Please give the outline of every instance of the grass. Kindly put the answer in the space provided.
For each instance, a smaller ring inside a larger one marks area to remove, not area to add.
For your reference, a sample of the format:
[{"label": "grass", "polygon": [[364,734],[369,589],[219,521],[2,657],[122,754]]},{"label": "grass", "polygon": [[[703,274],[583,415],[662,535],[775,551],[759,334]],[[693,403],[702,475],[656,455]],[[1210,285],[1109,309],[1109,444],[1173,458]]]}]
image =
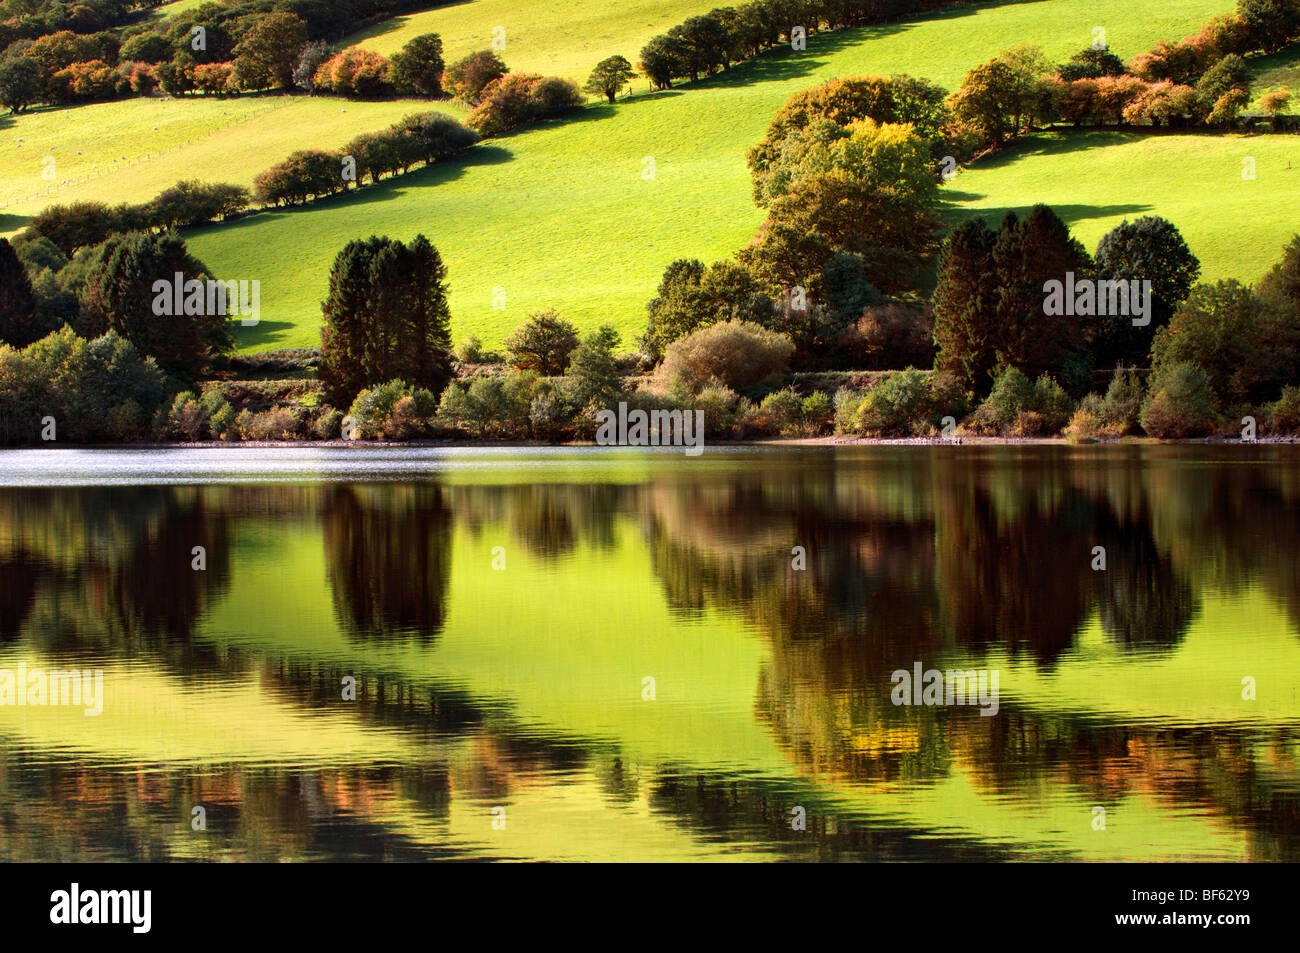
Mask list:
[{"label": "grass", "polygon": [[1300,44],[1294,44],[1276,53],[1255,57],[1248,60],[1251,76],[1253,100],[1252,105],[1257,107],[1260,99],[1267,93],[1281,89],[1286,89],[1292,93],[1291,112],[1295,113],[1300,107]]},{"label": "grass", "polygon": [[[923,20],[814,36],[805,52],[776,51],[687,89],[587,107],[574,122],[554,123],[481,146],[465,161],[428,170],[308,209],[266,214],[189,234],[190,249],[223,278],[258,278],[262,284],[262,323],[238,331],[241,351],[316,344],[330,262],[348,240],[374,233],[407,239],[422,231],[440,248],[448,265],[455,337],[473,332],[494,347],[532,310],[552,305],[585,329],[610,321],[629,338],[644,326],[644,308],[668,262],[685,256],[713,260],[731,255],[751,237],[763,217],[752,204],[744,154],[791,93],[835,76],[905,72],[954,88],[966,70],[1012,44],[1035,41],[1056,62],[1089,43],[1093,25],[1104,24],[1115,52],[1126,58],[1164,39],[1194,33],[1207,18],[1230,7],[1228,0],[1189,0],[1172,9],[1110,0],[1043,0],[948,10]],[[181,176],[245,181],[279,155],[251,162],[247,152],[264,146],[243,125],[214,135],[205,152],[181,150],[142,192],[150,196]],[[339,102],[293,99],[269,122],[290,140],[280,151],[327,144],[316,125]],[[1025,206],[1039,199],[1032,181],[1008,202]],[[372,108],[380,111],[394,104],[348,104],[348,118]],[[131,101],[102,108],[150,110],[150,102]],[[1091,201],[1108,205],[1107,191],[1124,182],[1105,183]],[[642,179],[643,159],[655,159],[655,180]],[[32,128],[57,120],[47,116],[18,118]],[[496,288],[506,290],[505,310],[492,308]],[[85,142],[97,139],[94,123],[82,128]],[[18,228],[22,220],[0,220],[0,230]],[[1159,204],[1159,191],[1144,200]]]},{"label": "grass", "polygon": [[[978,213],[995,229],[1007,211],[1023,212],[1038,201],[1052,206],[1091,252],[1103,234],[1125,219],[1156,213],[1173,221],[1202,263],[1202,280],[1230,278],[1253,281],[1281,257],[1282,248],[1299,227],[1290,197],[1300,194],[1300,138],[1293,136],[1257,136],[1202,134],[1142,134],[1107,132],[1040,134],[964,171],[944,190],[953,222]],[[1243,158],[1255,159],[1255,180],[1243,180]]]},{"label": "grass", "polygon": [[[263,96],[221,100],[207,97],[136,99],[79,106],[70,110],[45,109],[14,117],[0,117],[0,140],[5,146],[0,164],[0,234],[22,227],[22,218],[50,204],[84,200],[130,202],[146,200],[183,178],[196,178],[250,185],[257,174],[298,148],[337,148],[359,133],[382,128],[413,112],[437,108],[460,112],[453,106],[422,101],[352,102],[324,98]],[[56,159],[54,184],[42,178],[43,161],[48,155]]]},{"label": "grass", "polygon": [[694,15],[705,13],[719,5],[711,0],[608,0],[602,3],[581,0],[565,4],[521,4],[516,0],[470,0],[431,10],[393,18],[345,38],[339,45],[359,45],[388,56],[419,34],[438,33],[443,40],[445,61],[451,63],[473,51],[492,48],[496,28],[504,29],[505,48],[499,51],[512,70],[568,77],[582,83],[599,60],[618,52],[635,64],[642,48],[649,39]]}]

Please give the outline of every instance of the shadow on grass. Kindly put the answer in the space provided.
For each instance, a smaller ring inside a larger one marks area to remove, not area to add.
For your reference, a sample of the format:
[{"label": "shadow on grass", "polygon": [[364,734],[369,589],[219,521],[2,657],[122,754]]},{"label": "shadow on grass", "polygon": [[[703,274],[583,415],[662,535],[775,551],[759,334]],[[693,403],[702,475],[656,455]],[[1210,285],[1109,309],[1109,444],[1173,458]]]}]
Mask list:
[{"label": "shadow on grass", "polygon": [[230,221],[183,230],[187,237],[194,237],[217,231],[228,234],[324,209],[338,209],[394,200],[402,197],[406,189],[437,186],[459,179],[469,168],[501,164],[513,158],[513,153],[506,148],[492,145],[480,145],[470,149],[462,159],[441,162],[336,195],[318,199],[304,205],[266,209]]},{"label": "shadow on grass", "polygon": [[[1105,218],[1122,215],[1128,217],[1152,212],[1155,208],[1153,204],[1123,203],[1108,205],[1064,204],[1051,204],[1050,207],[1069,227],[1090,219]],[[946,204],[940,209],[940,216],[951,226],[955,227],[972,218],[982,218],[991,229],[996,231],[1008,213],[1014,213],[1019,218],[1024,218],[1035,203],[1031,202],[1023,205],[974,208],[966,208],[958,205]],[[974,199],[982,196],[957,193],[964,198]]]},{"label": "shadow on grass", "polygon": [[287,321],[275,321],[261,320],[258,324],[250,327],[241,326],[235,321],[232,329],[234,334],[236,351],[255,345],[264,346],[262,350],[273,350],[278,348],[288,332],[300,330],[300,324]]},{"label": "shadow on grass", "polygon": [[339,48],[355,45],[364,41],[398,31],[403,28],[411,17],[417,14],[466,4],[472,0],[444,0],[444,2],[430,3],[420,8],[366,27],[346,36],[339,44]]},{"label": "shadow on grass", "polygon": [[20,215],[0,213],[0,233],[15,231],[25,227],[30,217],[25,215]]},{"label": "shadow on grass", "polygon": [[850,48],[876,40],[899,35],[931,22],[965,18],[981,10],[1007,6],[1018,6],[1048,0],[994,0],[947,8],[900,21],[826,31],[809,36],[806,51],[795,51],[786,46],[777,46],[716,75],[683,85],[683,89],[743,87],[766,82],[778,82],[809,77],[828,64],[828,59]]}]

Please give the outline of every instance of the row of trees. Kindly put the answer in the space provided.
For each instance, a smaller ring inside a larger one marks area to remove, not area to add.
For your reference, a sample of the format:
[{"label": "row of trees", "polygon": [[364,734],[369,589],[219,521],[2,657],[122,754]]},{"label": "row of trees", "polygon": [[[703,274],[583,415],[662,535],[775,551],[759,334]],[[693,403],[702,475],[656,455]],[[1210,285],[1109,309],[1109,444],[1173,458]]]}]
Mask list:
[{"label": "row of trees", "polygon": [[414,113],[385,130],[359,135],[338,152],[300,151],[256,177],[254,193],[239,185],[182,181],[146,203],[113,206],[92,201],[50,206],[33,216],[18,240],[19,252],[39,267],[51,266],[56,273],[77,250],[98,244],[113,234],[152,229],[167,231],[228,219],[247,209],[254,198],[265,205],[297,204],[313,197],[338,193],[351,183],[355,186],[406,171],[419,164],[431,164],[459,154],[479,141],[476,134],[442,112]]},{"label": "row of trees", "polygon": [[478,135],[449,116],[435,111],[409,116],[383,131],[360,134],[338,151],[300,150],[256,176],[254,187],[255,199],[267,205],[303,204],[313,198],[335,194],[364,183],[367,177],[374,183],[385,175],[404,173],[419,164],[432,164],[462,153],[478,141]]},{"label": "row of trees", "polygon": [[691,18],[650,40],[640,53],[640,68],[655,88],[666,89],[677,79],[697,80],[701,75],[711,75],[773,47],[825,30],[882,22],[946,6],[957,5],[955,0],[752,0],[736,7],[722,7]]},{"label": "row of trees", "polygon": [[85,37],[68,30],[10,44],[0,59],[0,103],[18,112],[39,101],[55,104],[149,94],[158,88],[176,97],[197,91],[213,96],[250,91],[301,89],[357,97],[397,95],[440,98],[444,68],[441,40],[437,34],[417,35],[390,59],[355,46],[334,54],[326,41],[315,37],[309,21],[288,10],[262,11],[239,21],[231,34],[210,21],[173,23],[167,32],[140,32],[121,42],[110,32]]}]

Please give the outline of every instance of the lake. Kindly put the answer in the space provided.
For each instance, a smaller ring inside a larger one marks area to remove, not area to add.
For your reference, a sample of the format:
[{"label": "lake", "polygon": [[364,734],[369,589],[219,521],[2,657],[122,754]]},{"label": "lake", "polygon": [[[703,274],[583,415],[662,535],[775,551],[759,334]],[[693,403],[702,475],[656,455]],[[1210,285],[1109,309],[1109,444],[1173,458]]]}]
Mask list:
[{"label": "lake", "polygon": [[1300,446],[1127,445],[710,447],[704,455],[608,448],[291,448],[2,451],[0,463],[0,857],[9,860],[342,860],[509,859],[606,860],[1300,860]]}]

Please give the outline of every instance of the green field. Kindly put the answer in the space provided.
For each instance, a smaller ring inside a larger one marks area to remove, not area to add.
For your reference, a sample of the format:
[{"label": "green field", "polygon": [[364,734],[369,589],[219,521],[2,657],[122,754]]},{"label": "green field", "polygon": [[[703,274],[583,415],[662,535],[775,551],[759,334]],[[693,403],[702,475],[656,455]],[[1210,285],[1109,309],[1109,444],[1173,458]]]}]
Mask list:
[{"label": "green field", "polygon": [[[240,332],[243,349],[315,344],[330,261],[348,239],[375,233],[407,238],[422,230],[439,247],[448,263],[455,336],[473,332],[496,345],[532,310],[552,305],[585,329],[609,321],[630,337],[643,327],[644,309],[666,264],[678,257],[720,258],[731,254],[752,236],[762,217],[752,204],[743,155],[791,93],[834,76],[905,71],[953,87],[969,66],[1032,37],[1056,60],[1087,44],[1093,24],[1106,23],[1112,46],[1124,56],[1148,48],[1161,38],[1184,36],[1225,6],[1221,0],[1198,0],[1171,11],[1134,10],[1130,3],[1053,0],[964,9],[917,22],[838,32],[814,38],[806,52],[767,55],[689,89],[587,108],[577,121],[557,123],[487,144],[464,164],[435,168],[339,201],[302,210],[266,215],[193,234],[190,243],[195,253],[222,276],[261,279],[263,324]],[[655,158],[655,180],[641,178],[645,156]],[[506,309],[493,309],[494,288],[506,290]],[[1032,204],[1038,197],[1027,190],[1017,204]]]},{"label": "green field", "polygon": [[[663,32],[691,16],[704,13],[720,4],[709,0],[609,0],[605,3],[577,2],[566,4],[520,5],[517,0],[472,0],[395,18],[353,34],[338,45],[358,45],[389,56],[417,34],[438,33],[443,39],[445,60],[450,63],[476,50],[492,48],[496,28],[503,28],[505,46],[499,52],[511,70],[563,76],[584,82],[592,67],[604,57],[619,53],[635,64],[642,46],[653,36]],[[644,91],[648,84],[640,79],[638,89]]]},{"label": "green field", "polygon": [[1249,62],[1252,79],[1252,92],[1255,105],[1263,95],[1276,90],[1285,89],[1292,93],[1291,112],[1295,113],[1300,110],[1300,45],[1294,45],[1276,53],[1251,58]]},{"label": "green field", "polygon": [[[962,172],[945,190],[951,220],[979,213],[994,227],[1009,209],[1019,212],[1040,201],[1054,207],[1091,253],[1103,234],[1125,219],[1156,213],[1174,221],[1203,265],[1202,280],[1256,279],[1277,260],[1291,235],[1300,231],[1295,199],[1300,193],[1300,138],[1293,136],[1258,136],[1202,134],[1130,134],[1107,132],[1038,135]],[[1243,158],[1254,158],[1254,180],[1243,179]]]},{"label": "green field", "polygon": [[[88,200],[131,202],[146,200],[180,180],[190,178],[250,185],[256,175],[293,151],[305,148],[337,148],[359,133],[384,128],[409,113],[437,108],[459,114],[457,106],[420,101],[352,102],[324,98],[265,96],[222,100],[206,97],[133,99],[59,110],[45,109],[13,117],[0,117],[0,139],[6,146],[0,159],[0,235],[21,228],[24,217],[52,204]],[[55,181],[42,179],[43,158],[55,157]]]},{"label": "green field", "polygon": [[[1196,31],[1210,15],[1230,8],[1229,0],[1189,0],[1173,10],[1108,0],[1044,0],[964,8],[917,21],[814,36],[806,52],[775,51],[691,88],[588,107],[573,121],[549,124],[480,146],[467,160],[430,169],[310,208],[272,213],[191,233],[189,246],[218,276],[259,279],[262,284],[262,324],[239,332],[243,350],[315,344],[330,262],[347,240],[375,233],[406,239],[422,231],[439,247],[448,263],[455,336],[473,332],[494,346],[531,311],[552,305],[584,328],[611,321],[629,337],[643,327],[645,307],[666,264],[678,257],[722,258],[750,239],[762,217],[752,204],[743,155],[791,93],[835,76],[908,72],[953,88],[967,69],[1015,43],[1036,42],[1056,62],[1089,43],[1094,25],[1105,25],[1112,48],[1123,57]],[[1236,273],[1251,279],[1274,252],[1275,238],[1249,244],[1250,260],[1242,264],[1235,216],[1220,224],[1203,217],[1184,223],[1181,208],[1197,196],[1162,165],[1159,147],[1133,156],[1151,167],[1131,169],[1080,153],[1060,164],[1047,156],[1026,156],[1013,173],[1004,163],[989,169],[1002,177],[984,195],[977,169],[960,179],[957,190],[990,207],[1024,206],[1046,198],[1041,162],[1069,186],[1086,166],[1112,169],[1066,216],[1081,222],[1099,220],[1091,209],[1138,203],[1110,198],[1136,180],[1152,184],[1140,203],[1188,227],[1188,236],[1210,274]],[[296,98],[265,118],[265,128],[252,133],[253,120],[212,132],[203,149],[187,146],[155,165],[126,193],[115,183],[107,198],[147,197],[181,176],[244,182],[290,149],[331,145],[418,107],[409,103],[364,104]],[[1284,191],[1254,210],[1253,228],[1289,234]],[[21,117],[0,135],[33,134],[60,113]],[[121,110],[120,118],[138,109],[144,129],[156,103],[137,100],[78,110]],[[79,188],[101,197],[108,191],[92,181],[59,194],[62,202]],[[212,103],[229,109],[260,108],[261,100]],[[584,37],[593,60],[613,52]],[[100,140],[94,121],[80,130],[86,142]],[[643,179],[643,159],[655,161],[655,179]],[[496,288],[506,291],[504,310],[492,308]],[[428,15],[467,12],[485,0]],[[189,101],[168,105],[180,111],[206,104]],[[1210,137],[1187,137],[1216,149]],[[21,227],[13,215],[0,228]],[[30,212],[37,202],[6,211]],[[280,135],[277,155],[267,140]]]}]

